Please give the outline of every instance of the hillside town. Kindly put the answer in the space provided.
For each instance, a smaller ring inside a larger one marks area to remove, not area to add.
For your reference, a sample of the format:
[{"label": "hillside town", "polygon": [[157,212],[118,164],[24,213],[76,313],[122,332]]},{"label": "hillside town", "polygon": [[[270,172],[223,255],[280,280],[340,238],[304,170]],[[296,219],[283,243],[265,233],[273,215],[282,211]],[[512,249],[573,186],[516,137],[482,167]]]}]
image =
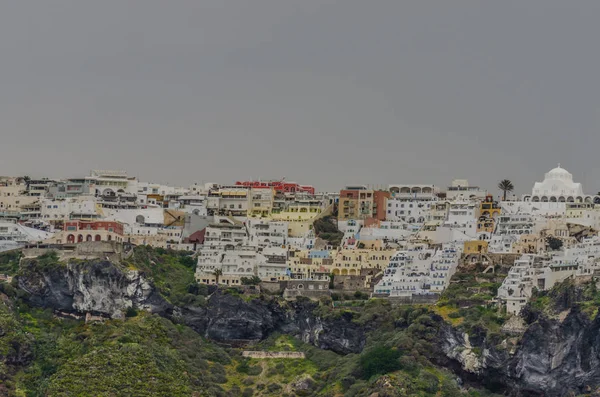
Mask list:
[{"label": "hillside town", "polygon": [[317,192],[313,186],[282,180],[239,181],[227,184],[208,183],[179,187],[143,182],[123,171],[92,170],[88,176],[66,179],[33,179],[29,177],[0,177],[0,251],[29,247],[69,250],[81,245],[103,242],[127,245],[142,245],[190,252],[197,264],[195,274],[199,283],[229,286],[285,284],[285,297],[305,296],[315,299],[336,290],[410,302],[433,301],[447,288],[460,263],[479,263],[493,273],[495,262],[511,256],[516,259],[495,298],[511,313],[519,313],[535,290],[546,290],[568,278],[593,278],[600,269],[600,196],[587,193],[568,171],[559,165],[545,174],[541,182],[532,183],[531,191],[519,197],[512,194],[515,188],[509,180],[499,181],[496,191],[489,191],[457,178],[446,187],[424,184],[393,184],[386,187],[348,186],[338,192]]}]

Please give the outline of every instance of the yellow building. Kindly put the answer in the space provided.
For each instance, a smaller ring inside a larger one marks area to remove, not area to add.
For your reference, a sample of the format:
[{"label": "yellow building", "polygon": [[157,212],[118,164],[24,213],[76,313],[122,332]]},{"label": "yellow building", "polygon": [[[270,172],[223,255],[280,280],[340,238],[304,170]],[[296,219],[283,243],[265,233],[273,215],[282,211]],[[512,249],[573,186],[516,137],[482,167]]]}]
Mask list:
[{"label": "yellow building", "polygon": [[292,250],[288,252],[288,267],[292,273],[301,274],[305,277],[310,277],[314,273],[321,273],[325,272],[337,275],[361,275],[361,270],[368,269],[373,269],[382,270],[387,267],[392,256],[395,254],[396,250],[386,249],[347,249],[326,251],[312,250]]},{"label": "yellow building", "polygon": [[488,242],[486,241],[478,240],[475,240],[471,241],[465,241],[464,244],[464,254],[483,253],[487,253],[488,251]]},{"label": "yellow building", "polygon": [[479,215],[477,227],[477,232],[482,232],[493,233],[495,228],[496,219],[501,213],[501,208],[496,201],[495,202],[492,195],[487,195],[485,200],[481,201],[479,211]]},{"label": "yellow building", "polygon": [[248,217],[263,218],[269,218],[271,215],[275,194],[274,188],[252,188],[250,192],[250,201],[248,209]]},{"label": "yellow building", "polygon": [[288,223],[288,233],[289,237],[304,237],[312,228],[314,221],[320,218],[331,214],[333,209],[333,205],[331,205],[324,207],[321,201],[308,199],[304,200],[300,199],[288,205],[287,208],[280,210],[274,210],[271,214],[270,218],[275,221],[283,221]]}]

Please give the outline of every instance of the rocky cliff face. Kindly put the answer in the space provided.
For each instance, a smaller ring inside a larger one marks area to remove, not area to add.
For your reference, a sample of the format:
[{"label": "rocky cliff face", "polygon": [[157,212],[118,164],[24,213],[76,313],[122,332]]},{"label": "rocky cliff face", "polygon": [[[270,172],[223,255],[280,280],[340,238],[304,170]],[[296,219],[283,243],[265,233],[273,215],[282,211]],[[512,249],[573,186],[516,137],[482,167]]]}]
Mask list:
[{"label": "rocky cliff face", "polygon": [[448,326],[440,328],[440,347],[445,356],[455,362],[467,379],[475,380],[498,392],[508,390],[512,396],[559,396],[584,394],[597,389],[600,384],[600,316],[591,321],[575,307],[562,321],[541,316],[529,326],[514,350],[504,348],[502,344],[496,346],[483,338],[475,343],[463,334]]},{"label": "rocky cliff face", "polygon": [[138,271],[124,269],[106,261],[95,261],[82,263],[58,264],[47,266],[41,266],[34,261],[23,264],[22,274],[18,278],[18,286],[29,294],[27,298],[31,304],[43,307],[49,307],[59,311],[84,313],[89,312],[116,318],[121,317],[127,308],[133,307],[164,315],[172,311],[172,307]]},{"label": "rocky cliff face", "polygon": [[255,299],[248,301],[240,297],[224,293],[218,290],[209,296],[206,306],[174,307],[163,298],[149,280],[137,271],[124,269],[107,261],[96,261],[63,265],[41,266],[33,261],[25,264],[22,273],[18,278],[18,286],[28,293],[27,299],[31,304],[66,312],[93,313],[115,318],[121,317],[127,308],[132,307],[149,311],[184,323],[205,337],[217,341],[231,343],[242,343],[263,340],[276,331],[292,334],[318,347],[344,354],[360,352],[364,346],[366,335],[365,331],[351,321],[351,315],[333,319],[323,319],[313,314],[317,304],[309,302],[280,303],[274,299]]},{"label": "rocky cliff face", "polygon": [[304,341],[323,349],[331,350],[340,354],[359,353],[363,349],[366,338],[365,330],[351,322],[352,317],[344,316],[334,319],[323,319],[313,314],[317,304],[309,302],[294,302],[281,305],[275,300],[265,300],[255,299],[248,302],[238,297],[217,291],[210,296],[206,307],[186,307],[176,310],[175,315],[187,325],[206,337],[217,341],[230,342],[243,342],[263,340],[273,332],[278,331],[296,336]]}]

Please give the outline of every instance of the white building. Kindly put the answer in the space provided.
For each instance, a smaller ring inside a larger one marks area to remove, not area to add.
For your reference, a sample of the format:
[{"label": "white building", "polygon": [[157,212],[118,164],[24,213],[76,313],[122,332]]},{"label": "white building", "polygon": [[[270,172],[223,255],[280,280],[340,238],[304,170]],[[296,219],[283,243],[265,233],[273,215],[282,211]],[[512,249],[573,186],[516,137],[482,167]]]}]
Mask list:
[{"label": "white building", "polygon": [[282,247],[287,244],[288,234],[288,222],[271,221],[260,219],[249,218],[246,224],[247,224],[249,236],[249,245],[256,246],[260,248],[271,247]]},{"label": "white building", "polygon": [[391,297],[398,296],[410,296],[442,292],[446,288],[451,277],[455,273],[461,251],[456,244],[445,244],[438,250],[427,248],[423,245],[419,245],[407,250],[399,251],[392,257],[381,281],[376,285],[374,290],[375,294],[385,294]]},{"label": "white building", "polygon": [[250,278],[255,275],[265,281],[276,281],[286,276],[287,265],[286,264],[286,250],[267,250],[263,253],[259,253],[256,247],[242,246],[236,247],[204,247],[199,251],[198,262],[196,272],[196,278],[199,282],[209,284],[217,283],[217,272],[221,272],[218,278],[218,284],[235,285],[240,285],[242,277]]},{"label": "white building", "polygon": [[403,198],[391,197],[387,202],[386,220],[393,221],[400,221],[412,224],[422,224],[431,220],[432,208],[436,205],[437,197],[434,199],[419,199],[407,200]]},{"label": "white building", "polygon": [[132,225],[130,226],[136,225],[155,226],[159,227],[164,225],[164,209],[157,207],[139,207],[132,209],[114,209],[104,208],[100,211],[106,219],[118,221],[125,224]]},{"label": "white building", "polygon": [[226,217],[221,217],[215,216],[215,222],[210,224],[206,229],[205,236],[204,245],[208,247],[242,246],[248,244],[248,232],[246,226],[242,222]]},{"label": "white building", "polygon": [[95,194],[98,196],[102,196],[111,197],[121,195],[136,195],[138,191],[138,180],[134,177],[129,177],[125,171],[92,170],[90,176],[85,178],[86,183],[95,185],[96,189]]},{"label": "white building", "polygon": [[498,217],[498,220],[496,227],[495,234],[499,236],[508,235],[515,235],[517,236],[525,234],[533,234],[535,223],[533,216],[529,214],[503,214]]},{"label": "white building", "polygon": [[543,182],[535,182],[531,195],[525,195],[522,200],[537,203],[557,202],[560,203],[579,203],[588,202],[586,203],[600,202],[600,197],[591,195],[586,195],[581,184],[573,182],[573,175],[564,169],[559,166],[546,173]]},{"label": "white building", "polygon": [[51,233],[32,228],[26,227],[18,223],[16,219],[4,218],[0,218],[0,252],[13,249],[19,248],[28,243],[32,243],[41,242],[50,238],[53,234]]},{"label": "white building", "polygon": [[478,199],[482,200],[486,198],[488,192],[484,190],[477,186],[470,186],[466,179],[456,179],[452,181],[452,185],[448,187],[446,191],[446,198],[449,200],[461,200]]},{"label": "white building", "polygon": [[58,200],[47,199],[43,198],[40,203],[41,219],[48,221],[61,221],[72,219],[95,219],[100,217],[95,198],[88,196],[81,196],[77,197]]}]

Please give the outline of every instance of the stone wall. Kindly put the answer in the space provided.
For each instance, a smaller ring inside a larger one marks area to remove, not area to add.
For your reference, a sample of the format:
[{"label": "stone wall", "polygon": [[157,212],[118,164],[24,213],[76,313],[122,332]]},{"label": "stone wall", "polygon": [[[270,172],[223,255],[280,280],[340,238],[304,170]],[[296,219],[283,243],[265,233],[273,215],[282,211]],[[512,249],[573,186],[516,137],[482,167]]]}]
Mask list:
[{"label": "stone wall", "polygon": [[330,292],[328,289],[324,290],[320,290],[292,289],[286,288],[283,293],[283,297],[288,300],[293,300],[297,297],[300,296],[315,300],[317,300],[324,296],[330,296]]},{"label": "stone wall", "polygon": [[413,295],[411,296],[405,296],[389,297],[388,300],[393,304],[432,304],[436,303],[439,298],[439,294],[421,295]]},{"label": "stone wall", "polygon": [[305,353],[301,352],[281,352],[259,351],[243,351],[242,354],[243,357],[259,359],[305,359]]}]

